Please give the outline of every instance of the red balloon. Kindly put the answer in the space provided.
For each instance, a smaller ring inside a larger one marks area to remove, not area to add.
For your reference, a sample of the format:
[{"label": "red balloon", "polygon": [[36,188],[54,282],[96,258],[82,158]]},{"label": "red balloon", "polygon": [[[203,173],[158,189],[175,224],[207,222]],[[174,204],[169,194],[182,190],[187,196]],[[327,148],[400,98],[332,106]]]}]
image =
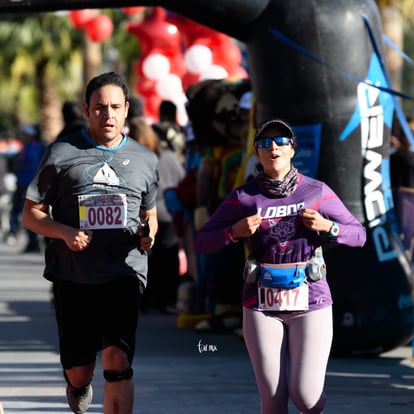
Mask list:
[{"label": "red balloon", "polygon": [[91,9],[82,9],[80,10],[76,10],[70,11],[69,16],[70,20],[72,24],[76,29],[80,29],[85,27],[87,23],[97,16],[98,12],[97,10]]},{"label": "red balloon", "polygon": [[228,72],[236,68],[240,65],[242,59],[242,55],[240,50],[238,46],[232,41],[230,37],[222,34],[220,37],[220,41],[212,48],[213,54],[213,63],[223,66]]},{"label": "red balloon", "polygon": [[200,75],[198,74],[194,74],[188,71],[182,77],[182,82],[184,91],[185,90],[190,86],[200,81]]},{"label": "red balloon", "polygon": [[193,45],[202,45],[207,47],[211,50],[212,54],[212,63],[223,67],[229,72],[235,71],[239,66],[242,59],[242,55],[240,50],[238,46],[234,43],[230,37],[222,33],[218,33],[213,37],[201,37],[194,40]]},{"label": "red balloon", "polygon": [[241,66],[237,66],[239,67],[232,68],[229,72],[229,76],[230,78],[241,79],[248,79],[249,77],[249,75],[245,68]]},{"label": "red balloon", "polygon": [[183,76],[186,71],[183,54],[179,51],[177,51],[170,49],[168,49],[161,52],[159,52],[163,54],[169,59],[170,65],[170,73],[176,74],[178,76]]},{"label": "red balloon", "polygon": [[100,14],[90,21],[87,24],[85,28],[88,36],[92,41],[97,42],[101,42],[107,40],[112,34],[114,27],[114,25],[110,17],[104,14]]},{"label": "red balloon", "polygon": [[180,53],[180,34],[175,26],[165,20],[166,16],[166,10],[160,7],[154,7],[149,15],[141,22],[133,22],[127,23],[126,27],[128,31],[137,37],[141,47],[141,57],[144,58],[154,49],[159,49],[164,51],[169,50],[173,53]]},{"label": "red balloon", "polygon": [[137,59],[133,65],[134,68],[134,72],[139,76],[143,76],[142,67],[142,61],[141,59]]},{"label": "red balloon", "polygon": [[155,121],[159,121],[159,108],[162,101],[162,100],[156,93],[152,95],[144,98],[144,112],[146,116],[151,118]]},{"label": "red balloon", "polygon": [[220,40],[215,37],[199,37],[192,42],[191,46],[196,45],[200,45],[205,46],[212,50],[213,52],[213,49],[218,47],[220,43]]},{"label": "red balloon", "polygon": [[136,84],[136,90],[138,94],[144,97],[149,97],[156,93],[156,89],[157,81],[155,80],[149,79],[143,76],[140,76]]},{"label": "red balloon", "polygon": [[203,38],[213,38],[219,34],[219,33],[208,27],[201,24],[195,22],[177,14],[168,14],[166,20],[171,23],[175,25],[179,30],[181,34],[183,41],[185,49],[189,47],[194,43],[196,39]]},{"label": "red balloon", "polygon": [[134,7],[125,7],[121,9],[124,13],[128,15],[139,14],[144,12],[146,8],[145,6],[136,6]]}]

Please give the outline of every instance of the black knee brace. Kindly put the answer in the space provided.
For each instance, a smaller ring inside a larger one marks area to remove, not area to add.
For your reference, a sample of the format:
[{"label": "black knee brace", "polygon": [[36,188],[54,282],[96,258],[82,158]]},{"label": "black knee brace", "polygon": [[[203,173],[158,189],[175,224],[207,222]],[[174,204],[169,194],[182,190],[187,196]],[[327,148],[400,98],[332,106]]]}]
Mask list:
[{"label": "black knee brace", "polygon": [[103,375],[106,381],[110,382],[114,382],[131,379],[133,376],[133,368],[129,367],[123,371],[107,370],[103,370]]}]

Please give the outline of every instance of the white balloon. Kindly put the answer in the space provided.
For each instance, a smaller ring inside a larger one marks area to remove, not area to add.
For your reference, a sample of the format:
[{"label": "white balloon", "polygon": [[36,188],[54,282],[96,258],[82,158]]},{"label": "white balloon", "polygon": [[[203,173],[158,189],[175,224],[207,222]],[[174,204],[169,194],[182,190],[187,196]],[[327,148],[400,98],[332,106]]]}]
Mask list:
[{"label": "white balloon", "polygon": [[185,105],[188,101],[188,99],[184,91],[182,89],[181,93],[178,94],[174,97],[173,102],[177,105]]},{"label": "white balloon", "polygon": [[229,76],[227,70],[223,67],[219,65],[211,65],[207,70],[201,73],[200,77],[200,81],[210,79],[224,79],[228,77]]},{"label": "white balloon", "polygon": [[185,65],[189,72],[195,74],[199,74],[206,70],[211,66],[212,62],[212,53],[211,49],[206,46],[202,45],[193,45],[186,50],[184,54],[184,59]]},{"label": "white balloon", "polygon": [[180,104],[179,107],[177,104],[177,122],[182,126],[184,126],[188,124],[188,116],[185,105],[184,104]]},{"label": "white balloon", "polygon": [[158,53],[154,53],[146,57],[143,61],[142,70],[146,78],[153,80],[158,80],[166,76],[170,71],[170,63],[167,57],[163,55]]},{"label": "white balloon", "polygon": [[188,116],[186,108],[186,104],[188,100],[184,92],[184,91],[179,94],[173,98],[173,102],[176,104],[177,110],[177,122],[182,126],[183,126],[187,125],[188,121]]},{"label": "white balloon", "polygon": [[173,100],[183,92],[182,82],[180,77],[174,74],[168,74],[160,79],[157,83],[156,87],[156,91],[159,96],[163,99]]}]

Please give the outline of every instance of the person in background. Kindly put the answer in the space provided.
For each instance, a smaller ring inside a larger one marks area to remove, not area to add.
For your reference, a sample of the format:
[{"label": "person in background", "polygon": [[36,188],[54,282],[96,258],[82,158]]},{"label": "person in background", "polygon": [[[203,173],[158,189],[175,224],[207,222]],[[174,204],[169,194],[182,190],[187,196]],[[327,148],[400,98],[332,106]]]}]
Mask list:
[{"label": "person in background", "polygon": [[[414,151],[406,135],[401,127],[399,128],[394,128],[391,138],[390,170],[391,182],[392,188],[396,189],[399,187],[414,188]],[[414,130],[410,127],[414,124],[414,119],[408,118],[407,121],[412,133],[414,133]]]},{"label": "person in background", "polygon": [[129,122],[129,119],[132,119],[136,117],[144,117],[143,103],[142,102],[141,98],[136,96],[131,96],[129,102],[130,106],[128,111],[127,122],[127,126]]},{"label": "person in background", "polygon": [[130,122],[131,120],[135,120],[135,121],[139,119],[146,123],[144,125],[148,125],[145,118],[144,113],[142,100],[139,97],[135,96],[131,96],[129,99],[129,107],[128,114],[123,131],[124,135],[129,135],[130,129]]},{"label": "person in background", "polygon": [[[240,275],[243,269],[245,256],[244,247],[241,243],[229,245],[219,251],[207,252],[199,257],[203,271],[204,292],[208,292],[208,301],[209,309],[199,309],[201,313],[212,313],[212,316],[197,323],[194,328],[199,331],[210,332],[234,332],[241,328],[242,316],[239,304],[243,285]],[[225,198],[234,188],[241,166],[245,145],[245,138],[242,129],[240,134],[234,136],[225,143],[206,149],[199,167],[197,179],[196,206],[194,213],[194,224],[195,230],[199,230]],[[198,298],[196,303],[200,304],[202,299]]]},{"label": "person in background", "polygon": [[249,126],[252,108],[252,102],[253,96],[252,91],[246,91],[241,97],[239,101],[239,115],[240,121],[243,126],[243,133],[242,131],[244,145],[246,146],[247,144],[249,130]]},{"label": "person in background", "polygon": [[181,274],[181,281],[177,294],[177,309],[179,313],[177,327],[193,327],[197,322],[210,316],[201,312],[205,307],[214,309],[214,303],[209,303],[215,292],[208,292],[212,287],[208,282],[209,277],[204,270],[204,256],[196,254],[194,250],[194,225],[193,216],[196,205],[197,177],[204,150],[197,142],[191,123],[186,125],[186,154],[184,166],[185,176],[176,187],[167,188],[164,192],[165,202],[168,210],[172,216],[174,228],[182,243],[182,255],[186,260],[186,271]]},{"label": "person in background", "polygon": [[[11,138],[8,131],[4,130],[0,128],[0,228],[1,240],[7,241],[10,229],[10,212],[12,205],[12,198],[15,191],[17,178],[13,170],[13,164],[15,164],[15,160],[23,148],[22,142],[16,138]],[[14,236],[12,243],[16,241]]]},{"label": "person in background", "polygon": [[296,148],[296,139],[292,128],[281,119],[270,119],[260,124],[255,133],[254,146],[261,166],[259,174],[247,183],[237,188],[228,195],[196,236],[195,247],[197,251],[208,253],[221,250],[226,247],[247,242],[249,253],[244,272],[245,279],[242,298],[243,310],[243,335],[254,371],[261,401],[261,414],[287,413],[289,395],[300,413],[322,413],[326,400],[324,381],[333,336],[332,300],[321,246],[326,243],[342,244],[355,247],[362,247],[366,240],[366,229],[351,213],[330,187],[324,183],[301,174],[292,164]]},{"label": "person in background", "polygon": [[[44,146],[41,139],[41,135],[39,130],[36,126],[30,125],[26,125],[21,128],[21,139],[23,143],[23,148],[18,156],[14,170],[17,178],[16,187],[12,200],[12,205],[10,213],[10,226],[9,230],[8,243],[12,245],[16,243],[17,239],[17,233],[19,229],[25,194],[29,184],[34,177],[44,152]],[[26,230],[28,240],[26,246],[22,252],[26,253],[40,252],[40,244],[37,234],[28,229]]]},{"label": "person in background", "polygon": [[257,155],[251,147],[251,141],[253,138],[255,127],[254,97],[252,92],[248,91],[243,94],[240,100],[239,105],[240,117],[244,127],[244,142],[245,150],[240,173],[242,173],[242,180],[240,183],[241,176],[236,183],[241,184],[250,180],[257,174],[256,167],[258,162]]},{"label": "person in background", "polygon": [[6,220],[4,220],[5,214],[6,212],[9,217],[8,210],[10,202],[10,192],[7,186],[6,181],[6,177],[8,173],[8,162],[7,158],[0,155],[0,233],[3,237],[9,228],[8,223],[6,226],[4,225]]},{"label": "person in background", "polygon": [[177,106],[171,101],[165,100],[161,102],[159,109],[159,122],[152,125],[158,136],[159,140],[159,146],[165,149],[167,148],[173,151],[176,155],[181,163],[184,164],[185,158],[185,148],[186,144],[185,139],[185,130],[177,122]]},{"label": "person in background", "polygon": [[65,101],[62,106],[62,113],[64,124],[64,126],[60,133],[57,135],[56,140],[62,137],[79,131],[87,126],[85,120],[83,116],[82,106],[80,102],[72,101]]},{"label": "person in background", "polygon": [[121,76],[113,71],[94,77],[86,87],[83,113],[88,122],[88,128],[61,138],[49,145],[36,176],[28,188],[23,213],[23,222],[26,227],[50,239],[45,252],[44,277],[53,282],[54,304],[59,336],[60,358],[67,384],[66,393],[69,406],[74,413],[86,413],[92,399],[92,379],[95,371],[97,354],[101,351],[101,363],[105,380],[103,413],[132,414],[134,391],[132,362],[134,356],[140,299],[147,282],[147,252],[153,246],[157,228],[156,198],[158,190],[158,161],[156,155],[122,133],[128,110],[128,90]]},{"label": "person in background", "polygon": [[157,241],[149,255],[149,262],[148,285],[143,298],[141,309],[145,312],[152,312],[163,313],[172,311],[176,308],[177,291],[179,283],[179,260],[180,238],[175,231],[172,218],[166,206],[164,195],[164,191],[168,188],[177,186],[185,174],[184,168],[173,151],[168,147],[162,147],[158,136],[151,126],[147,124],[143,117],[136,117],[129,120],[129,135],[139,143],[149,148],[157,155],[159,164],[159,190],[156,203],[157,209],[158,226]]},{"label": "person in background", "polygon": [[131,138],[135,140],[140,144],[148,148],[152,151],[158,156],[159,155],[158,144],[158,138],[156,133],[143,116],[135,116],[137,117],[130,118],[128,122],[129,127],[128,128],[129,132],[128,133]]}]

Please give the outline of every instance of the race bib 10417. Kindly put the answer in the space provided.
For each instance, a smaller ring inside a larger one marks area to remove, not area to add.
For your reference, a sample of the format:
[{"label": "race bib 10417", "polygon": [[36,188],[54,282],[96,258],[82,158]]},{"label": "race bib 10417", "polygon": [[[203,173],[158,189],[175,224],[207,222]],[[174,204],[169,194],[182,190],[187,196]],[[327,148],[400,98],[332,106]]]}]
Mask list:
[{"label": "race bib 10417", "polygon": [[309,292],[308,285],[306,282],[298,287],[290,289],[277,289],[263,286],[259,283],[258,287],[259,303],[259,309],[269,311],[298,311],[307,310],[308,308]]}]

